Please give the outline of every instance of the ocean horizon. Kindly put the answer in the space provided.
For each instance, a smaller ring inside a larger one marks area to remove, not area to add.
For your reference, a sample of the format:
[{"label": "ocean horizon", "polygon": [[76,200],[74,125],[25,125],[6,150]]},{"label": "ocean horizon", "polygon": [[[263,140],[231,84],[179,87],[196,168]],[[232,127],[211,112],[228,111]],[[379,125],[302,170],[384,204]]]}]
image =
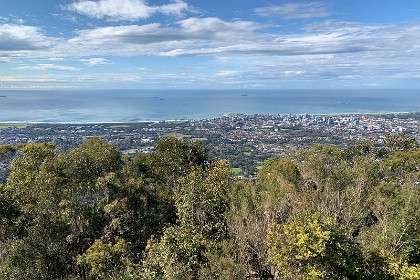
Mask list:
[{"label": "ocean horizon", "polygon": [[0,90],[0,123],[106,123],[141,122],[171,120],[194,120],[215,118],[230,114],[362,114],[414,112],[420,110],[420,90],[399,89],[385,90],[373,90]]}]

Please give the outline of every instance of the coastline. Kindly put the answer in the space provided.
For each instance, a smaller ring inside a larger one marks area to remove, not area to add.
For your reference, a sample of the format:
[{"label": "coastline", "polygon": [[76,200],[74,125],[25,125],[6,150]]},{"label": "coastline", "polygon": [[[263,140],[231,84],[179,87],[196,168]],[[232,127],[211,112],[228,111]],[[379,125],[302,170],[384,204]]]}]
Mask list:
[{"label": "coastline", "polygon": [[86,122],[69,121],[65,122],[55,121],[0,121],[0,125],[7,125],[11,126],[16,125],[35,125],[39,124],[76,125],[114,124],[158,123],[167,123],[188,122],[211,121],[227,117],[253,116],[270,117],[297,116],[305,116],[307,115],[315,117],[317,116],[322,117],[361,117],[365,116],[370,117],[376,117],[384,115],[400,115],[419,114],[420,116],[420,111],[411,111],[401,112],[395,111],[397,112],[390,112],[358,113],[338,113],[316,114],[307,113],[299,114],[253,114],[231,113],[224,114],[221,116],[211,118],[193,119],[178,119],[156,120],[149,120],[127,121],[108,121]]}]

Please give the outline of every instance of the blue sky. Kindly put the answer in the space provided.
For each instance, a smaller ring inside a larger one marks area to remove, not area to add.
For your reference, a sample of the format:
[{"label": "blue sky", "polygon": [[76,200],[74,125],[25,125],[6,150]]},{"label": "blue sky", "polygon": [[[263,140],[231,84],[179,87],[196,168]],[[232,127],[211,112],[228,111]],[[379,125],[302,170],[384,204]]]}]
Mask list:
[{"label": "blue sky", "polygon": [[350,0],[310,1],[243,0],[239,1],[219,0],[155,0],[0,0],[0,89],[21,88],[52,88],[167,89],[309,89],[420,88],[420,0]]}]

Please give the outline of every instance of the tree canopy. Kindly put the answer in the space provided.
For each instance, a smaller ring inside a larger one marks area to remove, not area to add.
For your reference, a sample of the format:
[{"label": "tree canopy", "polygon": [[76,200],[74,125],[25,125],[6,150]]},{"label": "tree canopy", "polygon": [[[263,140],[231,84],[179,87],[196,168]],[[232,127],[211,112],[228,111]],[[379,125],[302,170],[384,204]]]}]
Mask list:
[{"label": "tree canopy", "polygon": [[51,143],[0,146],[0,157],[13,158],[5,185],[0,185],[0,279],[251,279],[420,279],[419,253],[420,187],[420,150],[415,139],[402,135],[387,135],[381,148],[369,142],[360,142],[351,147],[341,148],[328,145],[316,145],[309,149],[296,151],[287,157],[271,159],[264,163],[256,180],[236,180],[230,172],[229,162],[222,160],[209,161],[206,147],[199,142],[190,142],[172,137],[162,138],[152,153],[123,156],[116,147],[97,138],[90,138],[76,148],[59,153]]}]

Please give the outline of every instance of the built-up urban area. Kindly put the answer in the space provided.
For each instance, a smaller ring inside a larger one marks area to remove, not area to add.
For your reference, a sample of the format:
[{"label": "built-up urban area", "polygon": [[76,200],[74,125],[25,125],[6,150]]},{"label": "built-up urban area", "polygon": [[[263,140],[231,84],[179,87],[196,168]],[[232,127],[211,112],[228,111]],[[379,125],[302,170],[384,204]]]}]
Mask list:
[{"label": "built-up urban area", "polygon": [[[239,175],[252,176],[263,161],[271,157],[283,155],[296,148],[306,148],[318,143],[345,146],[352,144],[360,140],[370,140],[376,145],[380,145],[384,136],[389,133],[406,133],[420,140],[420,112],[403,114],[367,115],[350,114],[346,115],[314,115],[310,114],[294,115],[228,115],[212,119],[152,122],[117,123],[73,124],[39,123],[35,124],[0,124],[0,145],[9,144],[15,145],[32,142],[56,142],[58,151],[62,151],[80,144],[86,139],[92,137],[99,137],[116,145],[123,153],[128,155],[143,152],[151,152],[154,148],[154,143],[160,138],[166,136],[174,136],[180,138],[199,141],[203,141],[209,149],[210,158],[229,158],[233,171]],[[0,169],[6,168],[6,162],[0,163]]]}]

